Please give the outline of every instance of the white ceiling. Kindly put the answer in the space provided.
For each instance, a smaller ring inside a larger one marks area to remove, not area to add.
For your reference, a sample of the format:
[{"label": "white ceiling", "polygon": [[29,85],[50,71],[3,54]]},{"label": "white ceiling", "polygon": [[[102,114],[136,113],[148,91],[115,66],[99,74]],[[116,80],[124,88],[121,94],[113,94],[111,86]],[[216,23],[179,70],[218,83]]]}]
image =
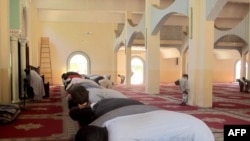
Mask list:
[{"label": "white ceiling", "polygon": [[[133,16],[135,21],[139,21],[135,19],[140,17],[144,14],[145,0],[31,0],[32,3],[33,1],[38,9],[39,16],[42,21],[64,21],[79,22],[116,23],[125,23],[125,15],[127,11],[131,12]],[[250,0],[229,0],[228,4],[226,5],[221,13],[217,19],[224,20],[241,20],[245,16],[248,11]],[[175,0],[161,0],[161,5],[159,6],[164,8],[170,5]],[[180,16],[179,14],[175,16]]]},{"label": "white ceiling", "polygon": [[[128,11],[132,13],[132,17],[133,23],[138,23],[144,12],[145,0],[30,0],[30,2],[34,3],[38,9],[38,15],[41,21],[50,21],[73,22],[77,22],[100,23],[126,23],[125,15]],[[215,21],[215,26],[221,28],[231,28],[240,22],[249,11],[249,6],[250,0],[228,0],[228,2],[219,15]],[[181,15],[175,15],[170,18],[165,24],[171,25],[172,24],[188,24],[188,22],[175,22],[181,19],[185,21],[186,17]],[[236,50],[230,50],[226,55],[219,50],[215,52],[216,56],[224,55],[217,58],[227,58],[227,56],[231,56],[240,53]],[[164,8],[170,5],[174,0],[161,0],[161,4],[160,7]]]}]

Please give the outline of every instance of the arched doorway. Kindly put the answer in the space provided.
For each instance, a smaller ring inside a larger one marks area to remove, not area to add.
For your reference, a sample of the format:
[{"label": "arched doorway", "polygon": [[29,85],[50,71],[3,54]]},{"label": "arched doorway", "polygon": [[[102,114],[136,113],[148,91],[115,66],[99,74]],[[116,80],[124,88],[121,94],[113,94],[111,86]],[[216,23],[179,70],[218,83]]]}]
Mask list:
[{"label": "arched doorway", "polygon": [[144,62],[142,58],[135,56],[137,57],[132,57],[131,62],[131,69],[132,73],[131,80],[131,84],[142,84],[144,80]]},{"label": "arched doorway", "polygon": [[81,52],[74,52],[68,57],[67,66],[67,71],[71,71],[78,72],[80,74],[89,74],[90,70],[89,72],[90,64],[89,59],[87,55],[85,53]]},{"label": "arched doorway", "polygon": [[[242,78],[241,77],[241,60],[238,60],[235,65],[235,80]],[[247,74],[248,70],[248,65],[246,62],[246,76],[244,77],[248,78],[248,72]]]}]

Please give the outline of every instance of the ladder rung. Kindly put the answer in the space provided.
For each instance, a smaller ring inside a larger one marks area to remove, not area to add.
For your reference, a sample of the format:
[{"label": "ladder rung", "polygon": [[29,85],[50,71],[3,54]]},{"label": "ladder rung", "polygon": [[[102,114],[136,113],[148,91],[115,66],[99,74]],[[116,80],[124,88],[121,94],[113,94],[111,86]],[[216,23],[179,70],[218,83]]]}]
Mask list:
[{"label": "ladder rung", "polygon": [[51,74],[51,72],[40,72],[43,74]]},{"label": "ladder rung", "polygon": [[50,63],[50,61],[46,60],[48,61],[43,60],[43,61],[40,62],[43,63],[41,62],[47,63]]},{"label": "ladder rung", "polygon": [[48,72],[43,71],[39,73],[43,74],[51,74],[53,72],[49,72]]},{"label": "ladder rung", "polygon": [[50,62],[43,62],[45,61],[41,62],[41,64],[50,64]]}]

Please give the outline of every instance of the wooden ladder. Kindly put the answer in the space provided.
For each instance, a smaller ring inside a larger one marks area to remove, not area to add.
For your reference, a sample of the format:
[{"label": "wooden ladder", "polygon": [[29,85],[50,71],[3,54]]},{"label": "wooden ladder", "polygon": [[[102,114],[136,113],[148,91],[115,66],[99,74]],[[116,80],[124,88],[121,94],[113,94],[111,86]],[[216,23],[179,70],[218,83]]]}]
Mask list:
[{"label": "wooden ladder", "polygon": [[53,84],[52,79],[52,73],[51,62],[50,49],[50,45],[49,38],[47,37],[41,37],[40,55],[40,74],[43,75],[44,75],[44,81],[45,83],[49,82],[49,84]]}]

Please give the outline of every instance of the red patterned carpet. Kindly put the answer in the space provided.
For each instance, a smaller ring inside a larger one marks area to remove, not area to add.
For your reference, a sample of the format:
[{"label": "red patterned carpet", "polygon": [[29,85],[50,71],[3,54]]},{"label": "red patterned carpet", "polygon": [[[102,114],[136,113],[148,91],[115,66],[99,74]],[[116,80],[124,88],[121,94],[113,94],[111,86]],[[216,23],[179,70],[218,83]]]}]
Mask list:
[{"label": "red patterned carpet", "polygon": [[[51,136],[54,134],[62,134],[63,132],[63,126],[62,128],[63,122],[61,119],[45,118],[40,118],[38,119],[17,119],[19,120],[14,122],[10,125],[5,125],[1,126],[1,138],[24,138],[31,137],[32,134],[32,137],[46,137]],[[53,127],[55,128],[51,128],[51,125],[55,126]]]},{"label": "red patterned carpet", "polygon": [[183,106],[179,105],[182,96],[180,92],[178,87],[173,84],[161,84],[160,89],[160,94],[150,95],[145,93],[145,88],[143,85],[133,86],[130,89],[126,88],[122,85],[116,86],[115,89],[120,91],[129,97],[135,99],[139,100],[146,104],[153,105],[160,107],[164,109],[169,110],[181,112],[190,114],[202,120],[210,127],[214,134],[217,141],[223,141],[223,131],[224,125],[229,124],[246,124],[250,125],[250,93],[243,93],[239,92],[239,88],[238,83],[217,83],[213,85],[213,108],[201,108],[193,106]]},{"label": "red patterned carpet", "polygon": [[42,141],[46,140],[55,141],[68,141],[73,140],[75,133],[78,128],[77,124],[69,118],[68,113],[67,104],[64,97],[64,94],[62,93],[61,86],[50,86],[50,94],[49,98],[45,98],[40,102],[28,101],[17,118],[17,119],[10,123],[5,125],[0,125],[0,141]]},{"label": "red patterned carpet", "polygon": [[[214,134],[217,141],[223,141],[223,126],[226,124],[250,124],[250,93],[240,93],[239,88],[237,83],[228,83],[226,84],[214,84],[213,89],[213,108],[202,108],[194,106],[183,106],[179,105],[181,98],[181,94],[179,91],[178,87],[173,84],[161,84],[159,94],[151,95],[145,93],[145,86],[133,86],[130,88],[125,88],[124,85],[118,85],[113,88],[123,93],[129,97],[140,101],[146,104],[160,107],[164,109],[190,114],[202,120],[210,127]],[[0,141],[42,141],[46,140],[55,141],[72,141],[78,128],[77,124],[69,118],[68,113],[67,104],[61,86],[50,86],[50,97],[42,100],[41,102],[30,102],[26,104],[26,109],[22,111],[15,121],[6,125],[0,125]]]}]

